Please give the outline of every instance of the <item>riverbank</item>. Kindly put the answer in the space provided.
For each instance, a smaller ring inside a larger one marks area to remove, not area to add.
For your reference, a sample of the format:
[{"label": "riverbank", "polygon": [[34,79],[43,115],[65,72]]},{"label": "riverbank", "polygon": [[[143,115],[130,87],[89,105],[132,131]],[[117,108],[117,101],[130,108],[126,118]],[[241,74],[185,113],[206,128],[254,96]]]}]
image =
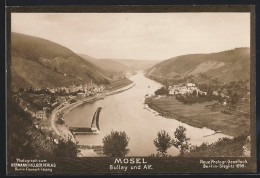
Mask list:
[{"label": "riverbank", "polygon": [[213,104],[213,102],[196,103],[190,105],[181,103],[175,99],[175,97],[168,96],[166,97],[150,97],[145,99],[145,103],[152,109],[159,113],[161,116],[172,119],[175,119],[179,121],[195,127],[200,128],[206,127],[217,132],[220,132],[224,134],[232,136],[249,135],[250,121],[250,115],[244,113],[235,112],[231,115],[223,113],[219,111],[212,111],[204,106]]},{"label": "riverbank", "polygon": [[[79,100],[73,103],[69,104],[66,102],[61,104],[53,110],[52,114],[50,115],[51,121],[51,126],[56,133],[57,135],[61,137],[61,139],[67,140],[69,139],[75,143],[77,143],[76,139],[69,129],[69,127],[65,124],[67,123],[61,124],[57,124],[56,121],[60,118],[64,118],[69,112],[78,107],[83,105],[92,103],[98,100],[103,99],[107,96],[108,96],[120,93],[130,89],[136,85],[132,83],[125,86],[125,85],[120,88],[115,89],[107,91],[106,92],[97,94],[91,97],[85,98],[81,100]],[[93,149],[86,146],[80,148],[81,154],[80,152],[79,156],[95,156],[94,152],[95,153],[97,152],[96,156],[100,155],[100,149]]]},{"label": "riverbank", "polygon": [[108,91],[105,96],[107,96],[117,94],[125,91],[130,89],[136,85],[137,84],[131,83],[133,84],[130,84],[119,89],[111,90],[113,91]]}]

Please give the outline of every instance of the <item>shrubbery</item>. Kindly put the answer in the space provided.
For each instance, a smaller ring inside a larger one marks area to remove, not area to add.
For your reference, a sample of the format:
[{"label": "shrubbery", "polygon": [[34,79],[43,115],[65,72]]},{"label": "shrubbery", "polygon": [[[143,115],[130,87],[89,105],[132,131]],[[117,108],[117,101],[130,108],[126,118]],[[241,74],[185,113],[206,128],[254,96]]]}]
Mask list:
[{"label": "shrubbery", "polygon": [[77,144],[76,144],[70,140],[66,141],[62,140],[61,139],[57,145],[57,147],[52,151],[54,152],[54,156],[59,157],[77,157],[78,152],[79,152],[77,148]]},{"label": "shrubbery", "polygon": [[201,103],[202,102],[211,101],[215,99],[218,99],[218,96],[212,95],[209,94],[209,95],[202,94],[198,93],[198,95],[193,93],[192,94],[188,93],[183,95],[179,94],[174,97],[179,101],[185,104]]},{"label": "shrubbery", "polygon": [[203,143],[199,146],[191,146],[189,142],[190,139],[186,137],[186,128],[182,126],[179,126],[175,131],[174,133],[175,139],[171,139],[170,135],[165,131],[164,130],[159,132],[158,131],[157,137],[154,141],[154,145],[156,146],[157,150],[157,154],[151,154],[150,157],[158,157],[162,156],[167,157],[167,149],[168,149],[172,146],[176,147],[180,152],[179,156],[186,157],[217,157],[221,156],[226,157],[243,156],[243,152],[244,152],[243,146],[247,143],[247,136],[243,135],[236,137],[232,138],[228,138],[224,137],[215,142],[210,144],[206,143]]},{"label": "shrubbery", "polygon": [[7,155],[9,160],[21,157],[35,157],[48,156],[52,156],[54,145],[53,141],[47,140],[45,136],[39,130],[35,128],[33,123],[33,119],[30,114],[26,112],[20,107],[18,103],[13,100],[11,100],[9,104],[7,124]]},{"label": "shrubbery", "polygon": [[34,118],[31,117],[31,115],[23,110],[15,100],[11,100],[9,104],[7,124],[7,135],[8,133],[7,142],[7,152],[8,160],[12,160],[17,158],[30,157],[51,157],[55,156],[66,157],[66,156],[73,157],[77,157],[77,145],[71,141],[65,142],[61,140],[57,146],[51,139],[47,139],[48,135],[44,135],[39,129],[35,128],[33,122]]},{"label": "shrubbery", "polygon": [[130,138],[125,134],[127,133],[123,132],[113,131],[108,135],[103,138],[104,155],[106,155],[112,157],[123,157],[127,154],[128,150],[126,148],[128,145]]},{"label": "shrubbery", "polygon": [[168,95],[169,93],[168,89],[164,88],[166,87],[162,87],[154,92],[156,93],[154,94],[159,95]]},{"label": "shrubbery", "polygon": [[70,104],[77,102],[77,100],[73,99],[71,99],[70,102]]},{"label": "shrubbery", "polygon": [[194,157],[202,157],[200,156],[207,157],[217,157],[221,156],[224,157],[243,156],[243,147],[246,143],[246,139],[247,137],[243,135],[242,135],[232,139],[224,137],[225,138],[220,138],[218,141],[211,144],[204,143],[199,146],[192,146],[189,153],[185,154],[185,156]]}]

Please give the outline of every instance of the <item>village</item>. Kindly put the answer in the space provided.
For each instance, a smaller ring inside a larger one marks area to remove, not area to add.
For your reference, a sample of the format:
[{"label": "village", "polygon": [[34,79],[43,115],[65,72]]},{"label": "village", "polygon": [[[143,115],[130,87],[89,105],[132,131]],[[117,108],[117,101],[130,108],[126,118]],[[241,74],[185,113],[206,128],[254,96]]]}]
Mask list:
[{"label": "village", "polygon": [[[34,89],[30,88],[26,89],[19,89],[19,92],[14,96],[16,101],[24,111],[30,114],[33,119],[33,123],[36,129],[38,129],[45,135],[48,140],[52,140],[54,143],[58,144],[60,137],[57,133],[56,135],[51,125],[50,119],[51,115],[56,109],[60,109],[61,107],[68,106],[73,103],[83,100],[83,99],[92,98],[105,91],[106,87],[105,85],[97,85],[92,83],[86,84],[74,85],[67,87],[48,88],[44,89]],[[61,116],[56,122],[56,124],[64,124],[64,120]]]},{"label": "village", "polygon": [[188,83],[186,84],[178,84],[180,85],[169,86],[169,95],[175,95],[176,99],[186,104],[199,102],[203,102],[207,101],[214,100],[218,101],[220,105],[225,106],[227,106],[227,103],[230,99],[231,98],[223,93],[221,93],[216,90],[214,90],[209,93],[205,91],[200,90],[198,86],[197,86],[193,83]]},{"label": "village", "polygon": [[207,95],[207,92],[201,91],[197,86],[196,87],[194,83],[188,83],[185,85],[180,85],[182,84],[171,86],[168,87],[169,93],[171,95],[184,94],[188,94],[186,93],[193,94],[191,93],[196,92],[197,96],[198,94]]},{"label": "village", "polygon": [[248,92],[246,87],[242,87],[244,86],[240,83],[238,82],[233,82],[229,84],[223,85],[213,85],[197,84],[189,82],[184,83],[170,86],[166,86],[162,87],[156,91],[155,90],[155,94],[157,97],[166,96],[173,96],[179,101],[185,104],[200,103],[200,102],[215,101],[219,103],[217,104],[227,107],[231,107],[231,109],[236,109],[238,103],[242,102],[246,102],[249,100],[250,96],[250,92]]},{"label": "village", "polygon": [[134,86],[134,84],[126,77],[122,77],[115,80],[108,85],[97,85],[91,81],[89,83],[85,84],[72,85],[67,87],[63,87],[31,88],[19,88],[12,96],[15,102],[18,103],[22,110],[29,114],[33,123],[34,127],[40,131],[44,136],[48,140],[52,141],[54,144],[58,144],[60,140],[67,140],[69,139],[74,142],[75,139],[70,131],[64,121],[64,115],[74,108],[81,104],[86,103],[92,102],[99,99],[102,99],[106,96],[116,94],[120,92],[124,91]]}]

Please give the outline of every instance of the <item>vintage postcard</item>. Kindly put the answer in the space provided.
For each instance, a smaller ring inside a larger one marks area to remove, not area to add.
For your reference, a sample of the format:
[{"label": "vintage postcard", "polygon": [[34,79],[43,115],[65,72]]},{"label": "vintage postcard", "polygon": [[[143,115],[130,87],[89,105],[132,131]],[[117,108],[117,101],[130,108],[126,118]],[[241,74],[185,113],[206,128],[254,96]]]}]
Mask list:
[{"label": "vintage postcard", "polygon": [[255,100],[255,17],[254,6],[61,6],[45,6],[43,7],[7,7],[7,14],[7,116],[6,120],[7,126],[7,174],[117,174],[212,173],[256,173],[256,131]]}]

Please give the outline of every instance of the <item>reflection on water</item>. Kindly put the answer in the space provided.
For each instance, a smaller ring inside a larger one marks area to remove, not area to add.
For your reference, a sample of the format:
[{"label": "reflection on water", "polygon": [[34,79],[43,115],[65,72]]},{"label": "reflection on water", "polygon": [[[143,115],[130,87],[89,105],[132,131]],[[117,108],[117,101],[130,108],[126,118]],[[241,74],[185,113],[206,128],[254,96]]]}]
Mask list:
[{"label": "reflection on water", "polygon": [[[187,137],[191,138],[190,142],[194,145],[198,145],[204,142],[213,142],[224,136],[223,134],[217,134],[210,136],[206,136],[215,133],[212,130],[204,128],[202,129],[196,128],[172,119],[167,119],[161,116],[157,116],[144,108],[144,99],[145,95],[152,93],[162,85],[143,76],[143,73],[139,73],[129,78],[136,84],[133,88],[118,94],[109,96],[102,100],[99,100],[91,104],[76,108],[66,115],[65,119],[68,126],[75,127],[90,127],[93,115],[99,106],[103,108],[100,114],[100,122],[99,122],[101,133],[96,135],[77,135],[76,138],[79,142],[81,144],[102,145],[102,138],[111,132],[112,130],[117,131],[125,131],[130,138],[129,147],[130,151],[127,156],[148,156],[153,153],[156,153],[156,149],[152,141],[157,137],[157,132],[161,130],[166,130],[173,138],[175,129],[180,125],[186,127]],[[167,154],[178,155],[178,150],[173,147],[168,150]]]}]

